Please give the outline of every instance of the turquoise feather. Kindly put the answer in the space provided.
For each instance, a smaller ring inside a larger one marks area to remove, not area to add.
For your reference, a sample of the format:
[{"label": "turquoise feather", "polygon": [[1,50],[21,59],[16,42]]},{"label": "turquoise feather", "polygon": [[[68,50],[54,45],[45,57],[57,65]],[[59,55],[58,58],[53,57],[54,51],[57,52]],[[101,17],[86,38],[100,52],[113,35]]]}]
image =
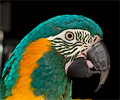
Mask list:
[{"label": "turquoise feather", "polygon": [[[40,24],[35,28],[21,40],[21,41],[17,46],[13,52],[13,53],[6,63],[2,73],[2,77],[6,77],[3,79],[4,85],[1,86],[5,87],[4,91],[2,92],[3,94],[2,96],[4,97],[10,95],[11,95],[11,90],[16,83],[17,78],[18,80],[18,75],[19,63],[21,59],[26,47],[32,42],[33,42],[38,39],[42,38],[46,38],[50,36],[54,36],[67,29],[80,29],[87,30],[93,35],[97,34],[102,37],[103,35],[102,31],[98,24],[95,23],[95,22],[88,18],[81,15],[61,15],[52,18]],[[36,92],[34,90],[35,95],[39,95],[44,92],[44,90],[39,93],[37,89]],[[36,68],[35,70],[31,76],[33,78],[36,71],[41,69],[42,70],[39,66],[37,70]],[[32,87],[37,86],[38,83],[35,84],[37,85],[34,85],[34,82],[31,83]],[[11,69],[9,73],[7,75],[7,69],[11,68],[9,69]],[[37,62],[39,63],[44,58],[42,58]],[[46,74],[45,73],[45,72],[42,74],[41,72],[41,75]],[[48,55],[49,55],[49,53],[45,54]],[[45,65],[44,63],[43,65]],[[48,82],[47,84],[49,84]],[[62,92],[61,94],[63,94]],[[63,68],[63,65],[62,66]],[[47,94],[46,95],[47,97]],[[57,99],[57,96],[56,97]]]},{"label": "turquoise feather", "polygon": [[[66,61],[65,63],[63,56],[59,55],[56,51],[52,49],[50,52],[45,53],[43,57],[36,63],[41,66],[39,66],[39,67],[35,69],[31,76],[32,80],[31,85],[33,89],[34,94],[37,96],[41,96],[43,93],[45,97],[47,100],[59,100],[61,97],[62,100],[66,100],[70,99],[72,95],[69,90],[71,90],[69,89],[73,87],[72,86],[71,82],[73,81],[69,81],[68,83],[68,80],[65,74],[65,65]],[[67,95],[67,97],[65,96],[63,95]],[[62,99],[63,98],[64,96],[64,99]],[[67,91],[66,89],[67,87]],[[67,99],[65,99],[66,97]]]}]

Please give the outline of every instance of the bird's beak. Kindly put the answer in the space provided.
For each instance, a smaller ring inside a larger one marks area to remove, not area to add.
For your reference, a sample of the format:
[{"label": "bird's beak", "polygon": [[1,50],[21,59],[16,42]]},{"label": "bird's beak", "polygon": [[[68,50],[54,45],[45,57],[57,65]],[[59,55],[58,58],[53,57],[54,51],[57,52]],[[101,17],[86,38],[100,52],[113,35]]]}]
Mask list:
[{"label": "bird's beak", "polygon": [[100,70],[101,73],[100,80],[99,84],[96,90],[94,91],[96,92],[100,89],[105,82],[108,76],[110,68],[110,58],[106,47],[102,41],[100,42],[99,42],[93,46],[93,47],[88,50],[87,54],[87,58],[90,59],[94,66],[96,66],[97,69]]},{"label": "bird's beak", "polygon": [[85,59],[82,57],[80,57],[74,60],[70,66],[68,67],[67,76],[71,78],[84,78],[89,77],[95,74],[100,73],[101,73],[100,80],[99,84],[96,90],[94,91],[96,92],[100,89],[105,82],[108,76],[110,68],[110,59],[109,54],[106,47],[102,41],[101,41],[97,43],[93,46],[87,51],[87,59],[91,61],[94,66],[94,68],[93,66],[94,70],[92,68],[92,70],[89,68],[87,64]]}]

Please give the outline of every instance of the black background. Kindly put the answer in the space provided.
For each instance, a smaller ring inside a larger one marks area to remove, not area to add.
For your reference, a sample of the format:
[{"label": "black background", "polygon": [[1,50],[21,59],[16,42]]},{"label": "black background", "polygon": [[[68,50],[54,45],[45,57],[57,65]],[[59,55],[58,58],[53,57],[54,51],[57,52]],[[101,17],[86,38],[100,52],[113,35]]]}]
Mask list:
[{"label": "black background", "polygon": [[104,35],[103,39],[106,46],[109,52],[111,60],[111,68],[109,76],[106,82],[102,88],[96,93],[93,92],[97,87],[99,80],[99,76],[95,76],[90,78],[91,79],[81,79],[77,80],[75,79],[73,83],[73,98],[85,98],[104,99],[114,99],[114,100],[119,98],[119,63],[118,65],[119,59],[119,30],[118,32],[119,26],[119,2],[107,1],[100,2],[96,1],[97,2],[85,1],[38,1],[32,2],[34,1],[25,2],[21,2],[13,1],[11,6],[11,31],[5,33],[5,39],[20,39],[20,40],[35,27],[40,23],[50,18],[58,15],[71,14],[83,15],[89,18],[90,18],[100,25],[103,31]]}]

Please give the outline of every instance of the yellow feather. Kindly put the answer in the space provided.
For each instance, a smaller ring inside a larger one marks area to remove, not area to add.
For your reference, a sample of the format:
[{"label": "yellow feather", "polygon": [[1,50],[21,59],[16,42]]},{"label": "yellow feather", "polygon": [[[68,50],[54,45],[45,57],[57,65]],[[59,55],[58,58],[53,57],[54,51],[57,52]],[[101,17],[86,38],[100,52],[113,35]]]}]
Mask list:
[{"label": "yellow feather", "polygon": [[36,69],[38,66],[36,62],[42,57],[45,52],[50,51],[50,47],[51,43],[49,40],[42,38],[44,39],[39,39],[27,46],[26,51],[23,53],[22,58],[19,64],[20,68],[18,69],[19,73],[19,78],[17,80],[16,84],[12,89],[12,95],[7,97],[5,100],[45,100],[44,97],[44,95],[43,95],[36,97],[34,95],[32,91],[33,90],[31,86],[30,87],[31,79],[30,77],[34,69]]}]

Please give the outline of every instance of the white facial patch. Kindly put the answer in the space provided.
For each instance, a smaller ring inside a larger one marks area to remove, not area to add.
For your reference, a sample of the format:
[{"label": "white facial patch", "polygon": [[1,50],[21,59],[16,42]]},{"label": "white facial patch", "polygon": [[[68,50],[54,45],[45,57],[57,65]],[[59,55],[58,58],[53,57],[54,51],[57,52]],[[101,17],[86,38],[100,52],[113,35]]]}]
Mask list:
[{"label": "white facial patch", "polygon": [[86,30],[76,29],[69,29],[62,31],[62,32],[55,36],[51,36],[47,38],[48,40],[52,41],[52,45],[54,46],[57,51],[58,52],[62,55],[64,55],[64,57],[71,57],[71,59],[78,55],[79,54],[80,54],[86,50],[93,42],[93,38],[90,33],[90,32]]},{"label": "white facial patch", "polygon": [[[75,43],[76,41],[75,37],[76,39],[75,30],[76,29],[68,29],[64,31],[63,31],[57,35],[56,36],[52,36],[47,38],[49,40],[54,40],[56,38],[60,38],[67,42],[71,43]],[[75,36],[73,40],[69,41],[65,38],[66,31],[67,32],[73,32],[74,36]]]}]

